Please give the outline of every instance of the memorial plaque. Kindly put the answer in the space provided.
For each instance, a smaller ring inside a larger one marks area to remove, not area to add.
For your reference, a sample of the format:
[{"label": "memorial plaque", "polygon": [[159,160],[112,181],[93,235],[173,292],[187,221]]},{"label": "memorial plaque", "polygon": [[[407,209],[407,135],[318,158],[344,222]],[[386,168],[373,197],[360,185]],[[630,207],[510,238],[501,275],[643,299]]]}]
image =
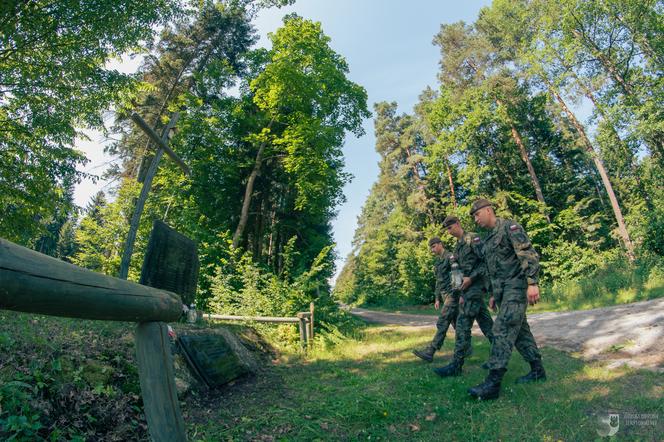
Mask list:
[{"label": "memorial plaque", "polygon": [[197,377],[201,379],[208,387],[212,388],[221,386],[251,371],[242,362],[224,336],[216,334],[211,335],[184,335],[179,337],[178,341],[186,360]]},{"label": "memorial plaque", "polygon": [[141,273],[140,284],[170,291],[176,293],[182,298],[182,302],[187,305],[193,302],[195,297],[199,267],[199,263],[196,244],[192,240],[177,232],[161,221],[155,220],[148,244]]}]

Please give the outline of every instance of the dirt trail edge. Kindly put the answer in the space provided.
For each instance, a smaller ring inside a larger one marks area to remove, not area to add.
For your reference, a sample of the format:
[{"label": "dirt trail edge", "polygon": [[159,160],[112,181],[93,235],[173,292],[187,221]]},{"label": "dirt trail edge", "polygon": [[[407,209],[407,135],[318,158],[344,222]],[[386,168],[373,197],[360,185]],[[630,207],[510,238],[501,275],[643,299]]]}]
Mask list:
[{"label": "dirt trail edge", "polygon": [[[528,322],[539,345],[552,347],[577,354],[585,359],[606,361],[610,368],[626,365],[637,368],[645,368],[664,373],[664,298],[654,300],[588,310],[564,312],[550,312],[528,315]],[[427,315],[389,313],[356,308],[351,308],[351,313],[370,322],[400,326],[423,327],[435,327],[436,316]],[[481,335],[478,326],[474,324],[473,335]]]}]

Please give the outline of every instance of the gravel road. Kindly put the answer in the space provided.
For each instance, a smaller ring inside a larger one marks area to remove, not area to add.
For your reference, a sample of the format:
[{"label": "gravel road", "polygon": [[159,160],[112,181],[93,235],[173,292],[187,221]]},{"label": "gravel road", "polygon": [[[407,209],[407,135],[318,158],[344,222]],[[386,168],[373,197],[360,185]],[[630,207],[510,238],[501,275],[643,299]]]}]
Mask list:
[{"label": "gravel road", "polygon": [[[588,310],[564,312],[550,312],[528,315],[528,321],[539,346],[549,346],[576,354],[584,359],[605,361],[610,368],[626,365],[631,367],[644,368],[664,372],[664,298],[654,300]],[[351,308],[351,313],[370,322],[400,326],[435,328],[436,317],[429,315],[391,313],[355,308]],[[473,335],[481,335],[479,328],[474,324]]]}]

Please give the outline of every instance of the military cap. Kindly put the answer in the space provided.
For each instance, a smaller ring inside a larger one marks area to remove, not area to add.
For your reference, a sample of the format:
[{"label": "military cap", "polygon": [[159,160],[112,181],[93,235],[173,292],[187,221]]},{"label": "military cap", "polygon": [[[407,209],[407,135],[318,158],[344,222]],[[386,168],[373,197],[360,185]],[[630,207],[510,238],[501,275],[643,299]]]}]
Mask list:
[{"label": "military cap", "polygon": [[454,224],[459,222],[459,220],[456,216],[450,215],[446,217],[443,222],[443,227],[447,228],[448,227]]},{"label": "military cap", "polygon": [[488,200],[483,198],[479,198],[472,204],[470,212],[470,215],[473,216],[475,212],[482,208],[487,207],[491,207],[492,203]]},{"label": "military cap", "polygon": [[431,238],[428,243],[430,248],[432,246],[438,243],[442,243],[441,239],[439,237],[435,237],[435,236]]}]

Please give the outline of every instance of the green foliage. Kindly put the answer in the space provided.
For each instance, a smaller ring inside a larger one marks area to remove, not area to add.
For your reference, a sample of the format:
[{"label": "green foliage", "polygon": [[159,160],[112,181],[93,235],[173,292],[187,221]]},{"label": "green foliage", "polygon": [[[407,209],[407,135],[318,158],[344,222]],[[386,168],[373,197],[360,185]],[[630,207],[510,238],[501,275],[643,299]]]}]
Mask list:
[{"label": "green foliage", "polygon": [[582,247],[578,243],[561,240],[557,240],[542,250],[542,255],[541,263],[544,274],[549,281],[554,281],[554,284],[577,279],[582,276],[586,276],[591,274],[597,269],[619,257],[619,251],[612,249],[602,252],[598,252],[590,248]]},{"label": "green foliage", "polygon": [[[440,48],[439,89],[424,91],[412,115],[396,115],[396,103],[376,104],[376,150],[381,157],[380,174],[360,215],[353,252],[341,274],[337,296],[349,302],[386,305],[430,300],[423,263],[426,237],[436,235],[453,245],[439,223],[449,214],[458,215],[466,231],[476,230],[467,212],[474,198],[486,197],[495,202],[498,216],[516,220],[524,226],[541,257],[543,285],[548,286],[603,276],[603,267],[626,256],[647,259],[662,255],[662,195],[661,112],[661,78],[662,42],[655,29],[661,26],[661,9],[657,2],[498,0],[482,9],[475,23],[443,24],[433,43]],[[573,106],[583,99],[592,105],[592,114],[586,122],[575,116]],[[628,264],[628,271],[639,272],[639,265]]]},{"label": "green foliage", "polygon": [[[119,270],[121,256],[129,227],[129,222],[133,208],[133,202],[140,192],[140,184],[126,179],[118,190],[115,200],[108,204],[102,192],[93,197],[75,233],[76,252],[70,259],[72,263],[105,274],[115,276]],[[152,224],[151,216],[143,216],[134,251],[137,256],[141,256],[146,246]],[[142,261],[135,258],[132,262],[129,275],[131,280],[138,280]]]},{"label": "green foliage", "polygon": [[48,224],[39,221],[51,219],[62,203],[62,194],[84,176],[76,168],[87,161],[81,153],[73,149],[75,137],[82,136],[77,127],[103,128],[102,113],[136,84],[131,77],[105,68],[106,62],[152,38],[155,28],[170,18],[177,10],[177,1],[161,0],[149,3],[133,0],[95,2],[94,8],[82,0],[53,1],[4,1],[0,17],[0,162],[0,236],[32,247],[31,241],[46,232]]},{"label": "green foliage", "polygon": [[[615,252],[612,256],[602,256],[603,260],[588,256],[581,256],[582,265],[570,266],[569,261],[563,268],[563,272],[568,268],[572,274],[574,269],[569,267],[579,267],[586,266],[585,272],[578,276],[567,278],[557,278],[545,291],[542,298],[544,303],[540,308],[551,310],[568,310],[587,309],[647,300],[664,296],[664,263],[661,258],[653,260],[643,260],[634,265],[630,265]],[[595,270],[588,273],[588,268]]]},{"label": "green foliage", "polygon": [[0,318],[0,385],[0,439],[23,441],[46,440],[95,440],[102,439],[131,440],[147,437],[147,429],[141,403],[134,353],[131,325],[96,321],[86,321],[38,316],[5,311]]},{"label": "green foliage", "polygon": [[[332,246],[325,247],[317,256],[308,270],[299,274],[294,273],[293,267],[297,253],[295,246],[296,237],[292,237],[287,244],[283,254],[284,269],[281,275],[276,275],[255,262],[250,254],[237,249],[233,250],[229,258],[223,261],[217,269],[217,276],[212,280],[211,294],[208,306],[213,313],[255,316],[279,316],[294,317],[298,312],[309,311],[310,301],[315,303],[316,324],[320,326],[324,337],[326,333],[349,332],[354,326],[354,322],[347,313],[341,311],[328,294],[329,290],[320,276],[329,272],[329,267],[333,264],[327,259]],[[278,333],[293,343],[297,340],[296,329],[290,326],[280,327]]]}]

